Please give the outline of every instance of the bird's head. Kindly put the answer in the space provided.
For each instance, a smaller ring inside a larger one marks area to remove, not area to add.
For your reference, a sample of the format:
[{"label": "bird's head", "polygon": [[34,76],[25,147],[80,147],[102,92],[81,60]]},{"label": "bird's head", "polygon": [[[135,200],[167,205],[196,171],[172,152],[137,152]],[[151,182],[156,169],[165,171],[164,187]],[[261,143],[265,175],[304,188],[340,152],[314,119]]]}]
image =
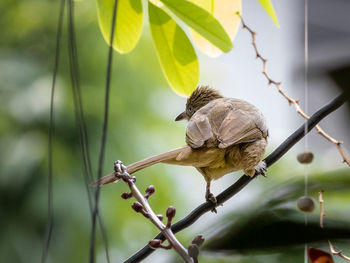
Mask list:
[{"label": "bird's head", "polygon": [[176,117],[175,121],[178,121],[186,119],[189,120],[195,112],[207,104],[211,101],[216,99],[223,98],[223,97],[217,90],[213,89],[208,86],[198,86],[193,92],[187,100],[186,107],[185,111]]}]

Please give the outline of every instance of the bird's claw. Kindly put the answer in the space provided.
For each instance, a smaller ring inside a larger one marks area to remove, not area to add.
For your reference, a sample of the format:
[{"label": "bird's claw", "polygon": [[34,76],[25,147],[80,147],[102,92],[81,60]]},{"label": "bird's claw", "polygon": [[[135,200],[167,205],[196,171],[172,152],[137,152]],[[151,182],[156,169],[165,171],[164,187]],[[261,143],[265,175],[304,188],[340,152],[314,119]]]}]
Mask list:
[{"label": "bird's claw", "polygon": [[265,161],[261,161],[255,168],[255,174],[257,175],[261,175],[265,177],[266,177],[265,172],[266,174],[267,168],[267,166]]},{"label": "bird's claw", "polygon": [[209,192],[207,193],[206,194],[206,201],[208,201],[212,202],[215,206],[211,211],[215,213],[217,213],[217,211],[215,207],[217,206],[217,200],[215,196],[210,192]]}]

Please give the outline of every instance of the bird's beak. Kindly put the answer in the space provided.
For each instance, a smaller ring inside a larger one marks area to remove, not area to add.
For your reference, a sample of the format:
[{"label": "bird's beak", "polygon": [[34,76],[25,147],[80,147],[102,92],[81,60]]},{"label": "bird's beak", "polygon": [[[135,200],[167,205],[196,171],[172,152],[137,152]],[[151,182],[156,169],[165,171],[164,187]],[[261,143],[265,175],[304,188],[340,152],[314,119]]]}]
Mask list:
[{"label": "bird's beak", "polygon": [[177,116],[175,120],[176,121],[178,121],[186,119],[186,114],[187,113],[183,112]]}]

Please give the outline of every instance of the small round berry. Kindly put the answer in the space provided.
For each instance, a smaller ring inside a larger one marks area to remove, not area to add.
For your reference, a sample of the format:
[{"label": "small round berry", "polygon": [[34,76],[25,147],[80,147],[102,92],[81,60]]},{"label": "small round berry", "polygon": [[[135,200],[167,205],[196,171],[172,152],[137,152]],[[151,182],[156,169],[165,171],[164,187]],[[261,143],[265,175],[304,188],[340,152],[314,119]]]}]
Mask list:
[{"label": "small round berry", "polygon": [[314,157],[312,152],[303,152],[297,155],[297,159],[300,163],[304,164],[308,164],[312,162],[313,161],[313,157]]},{"label": "small round berry", "polygon": [[303,196],[299,198],[297,202],[297,205],[300,210],[304,212],[312,212],[315,208],[315,202],[313,198],[308,196]]}]

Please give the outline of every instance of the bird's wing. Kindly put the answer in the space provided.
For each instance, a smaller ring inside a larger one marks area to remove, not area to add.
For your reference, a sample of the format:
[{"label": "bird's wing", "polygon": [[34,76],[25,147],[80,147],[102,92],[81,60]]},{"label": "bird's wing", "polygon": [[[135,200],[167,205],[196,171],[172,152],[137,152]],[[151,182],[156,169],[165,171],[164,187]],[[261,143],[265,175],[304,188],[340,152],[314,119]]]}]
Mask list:
[{"label": "bird's wing", "polygon": [[260,126],[258,115],[256,114],[238,109],[231,109],[227,114],[225,118],[222,122],[218,131],[217,139],[221,143],[217,146],[220,148],[225,148],[231,145],[243,143],[252,142],[263,137],[264,130],[263,132]]},{"label": "bird's wing", "polygon": [[208,118],[205,114],[201,114],[198,112],[197,114],[193,115],[189,122],[187,126],[186,133],[186,141],[188,145],[195,149],[201,147],[205,142],[207,140],[213,137],[213,135],[210,124]]}]

